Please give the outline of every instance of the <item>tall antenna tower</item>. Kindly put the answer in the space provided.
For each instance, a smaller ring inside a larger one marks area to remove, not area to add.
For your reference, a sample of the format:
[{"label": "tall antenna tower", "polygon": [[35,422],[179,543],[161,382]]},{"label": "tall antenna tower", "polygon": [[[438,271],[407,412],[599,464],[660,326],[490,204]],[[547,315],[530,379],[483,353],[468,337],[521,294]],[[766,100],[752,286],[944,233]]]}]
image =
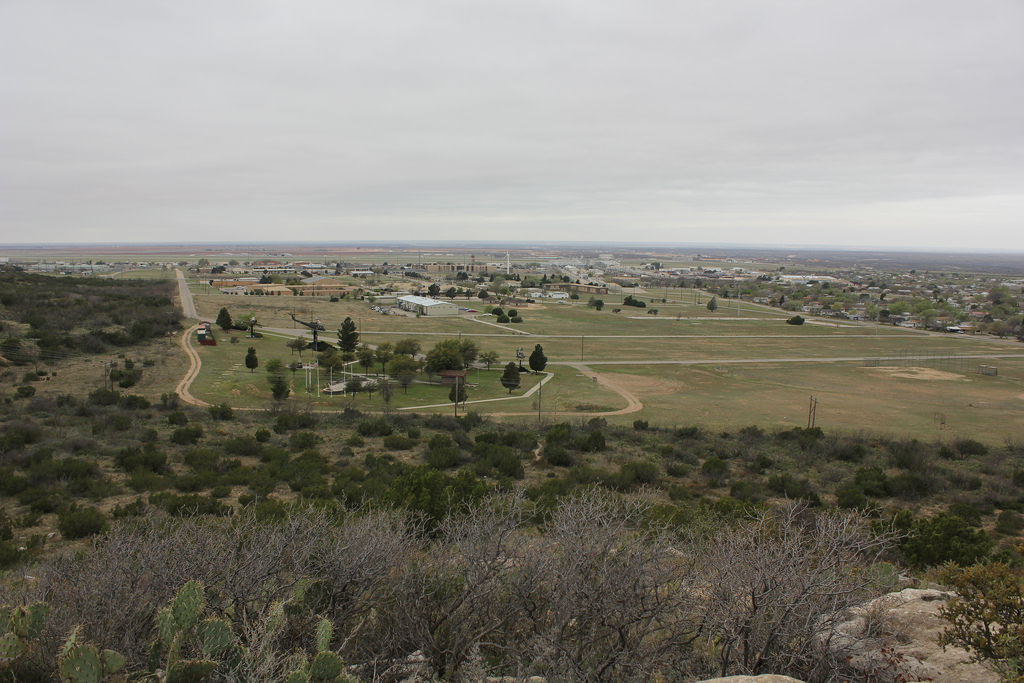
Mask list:
[{"label": "tall antenna tower", "polygon": [[507,250],[506,255],[506,273],[507,275],[511,273],[510,253]]}]

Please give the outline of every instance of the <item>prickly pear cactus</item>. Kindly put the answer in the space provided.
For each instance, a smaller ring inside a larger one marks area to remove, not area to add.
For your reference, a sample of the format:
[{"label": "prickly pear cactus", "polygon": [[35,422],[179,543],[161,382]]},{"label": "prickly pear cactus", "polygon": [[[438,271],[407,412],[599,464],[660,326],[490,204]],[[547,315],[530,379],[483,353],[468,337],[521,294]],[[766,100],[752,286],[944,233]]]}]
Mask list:
[{"label": "prickly pear cactus", "polygon": [[205,602],[202,584],[193,580],[186,583],[178,592],[172,602],[171,609],[176,623],[179,629],[184,631],[189,630],[196,626],[205,606]]},{"label": "prickly pear cactus", "polygon": [[344,667],[343,662],[339,656],[332,652],[325,651],[321,651],[314,657],[309,666],[308,676],[313,683],[325,683],[335,681],[340,675]]},{"label": "prickly pear cactus", "polygon": [[13,663],[27,651],[28,647],[26,641],[9,632],[0,637],[0,667],[6,667]]},{"label": "prickly pear cactus", "polygon": [[333,626],[328,619],[322,618],[318,624],[316,632],[316,646],[318,652],[324,652],[330,649],[330,644],[333,634]]},{"label": "prickly pear cactus", "polygon": [[6,607],[0,608],[0,667],[6,667],[11,665],[28,651],[33,641],[39,637],[46,623],[49,613],[49,607],[44,603],[39,602],[28,606]]},{"label": "prickly pear cactus", "polygon": [[217,662],[208,660],[183,660],[176,663],[168,669],[163,683],[199,683],[212,673],[217,666]]},{"label": "prickly pear cactus", "polygon": [[58,662],[58,673],[63,683],[103,683],[103,666],[97,649],[89,644],[74,645]]},{"label": "prickly pear cactus", "polygon": [[224,657],[238,644],[229,622],[223,619],[211,618],[201,622],[199,629],[199,636],[201,640],[204,654],[211,659]]},{"label": "prickly pear cactus", "polygon": [[95,646],[82,640],[80,627],[76,625],[59,651],[57,660],[59,677],[62,683],[108,683],[125,680],[122,673],[126,663],[125,657],[112,650],[100,650]]},{"label": "prickly pear cactus", "polygon": [[20,638],[31,640],[37,638],[42,631],[49,614],[49,605],[39,602],[28,606],[23,606],[9,609],[8,616],[9,631],[13,633]]}]

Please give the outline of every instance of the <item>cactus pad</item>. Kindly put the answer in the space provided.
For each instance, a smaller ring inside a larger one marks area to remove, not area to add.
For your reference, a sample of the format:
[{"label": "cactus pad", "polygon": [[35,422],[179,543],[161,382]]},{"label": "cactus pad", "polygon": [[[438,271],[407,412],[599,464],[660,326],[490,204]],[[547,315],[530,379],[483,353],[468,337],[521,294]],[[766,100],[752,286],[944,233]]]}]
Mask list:
[{"label": "cactus pad", "polygon": [[7,633],[0,637],[0,666],[11,663],[27,650],[27,646],[25,642],[12,633]]},{"label": "cactus pad", "polygon": [[59,661],[58,672],[62,683],[101,683],[103,676],[103,669],[99,654],[94,646],[88,645],[78,645],[71,648]]},{"label": "cactus pad", "polygon": [[339,656],[332,652],[322,651],[315,656],[309,666],[309,676],[311,680],[319,683],[324,682],[335,681],[341,673],[344,666],[343,662]]},{"label": "cactus pad", "polygon": [[199,582],[192,580],[181,587],[172,602],[171,607],[176,624],[181,630],[189,630],[197,624],[204,607],[203,587]]},{"label": "cactus pad", "polygon": [[333,626],[328,619],[322,618],[317,625],[315,641],[318,652],[323,652],[329,650],[331,641],[333,634]]},{"label": "cactus pad", "polygon": [[111,674],[121,671],[126,665],[126,658],[114,650],[106,649],[101,652],[100,656],[103,667],[104,673]]},{"label": "cactus pad", "polygon": [[169,647],[177,630],[177,627],[174,616],[170,608],[162,608],[157,614],[156,619],[156,623],[160,641],[165,647]]},{"label": "cactus pad", "polygon": [[183,660],[176,663],[168,669],[164,683],[199,683],[212,673],[217,666],[217,662],[206,660]]},{"label": "cactus pad", "polygon": [[204,654],[210,658],[220,657],[229,651],[235,643],[235,638],[229,623],[225,619],[210,618],[200,624],[199,633]]},{"label": "cactus pad", "polygon": [[18,607],[11,610],[9,616],[10,630],[21,638],[34,639],[41,633],[49,613],[49,606],[40,602],[26,607]]}]

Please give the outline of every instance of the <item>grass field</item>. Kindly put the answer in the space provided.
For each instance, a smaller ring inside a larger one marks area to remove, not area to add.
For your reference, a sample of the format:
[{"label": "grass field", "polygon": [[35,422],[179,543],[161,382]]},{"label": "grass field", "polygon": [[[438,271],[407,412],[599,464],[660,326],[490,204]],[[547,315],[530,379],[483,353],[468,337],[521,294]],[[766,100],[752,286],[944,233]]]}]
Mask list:
[{"label": "grass field", "polygon": [[[442,338],[469,337],[483,350],[497,351],[502,364],[515,359],[516,349],[543,345],[553,377],[543,389],[540,407],[545,414],[591,416],[625,410],[631,395],[643,405],[639,411],[607,416],[611,421],[626,422],[642,418],[658,424],[706,424],[724,428],[750,425],[805,426],[810,396],[818,398],[817,424],[834,429],[905,434],[919,437],[964,436],[990,441],[1024,438],[1020,416],[1024,410],[1024,346],[987,337],[933,334],[887,326],[812,320],[801,326],[786,325],[784,312],[744,302],[737,311],[724,305],[713,315],[691,290],[669,292],[669,304],[655,303],[659,315],[647,315],[643,309],[607,303],[601,312],[581,301],[540,303],[517,307],[525,322],[498,326],[487,314],[449,318],[387,316],[371,311],[369,302],[305,297],[242,297],[221,295],[200,284],[191,285],[203,319],[213,320],[223,305],[236,317],[258,316],[266,336],[253,342],[263,367],[273,357],[289,363],[296,356],[283,345],[288,335],[305,331],[288,317],[292,311],[301,319],[321,318],[327,329],[322,338],[334,343],[338,325],[347,316],[356,321],[363,342],[373,345],[409,337],[419,340],[425,352]],[[267,407],[271,401],[264,370],[250,374],[242,363],[249,340],[238,341],[200,349],[204,368],[192,391],[205,400],[252,408]],[[319,409],[357,407],[363,410],[401,409],[447,403],[448,388],[416,383],[405,393],[397,387],[387,407],[381,396],[309,398],[301,371],[293,376],[293,401]],[[517,400],[470,403],[470,409],[481,413],[522,417],[538,410],[536,395]],[[475,371],[479,386],[471,389],[470,402],[507,396],[499,381],[500,365],[489,371]],[[997,378],[975,374],[979,363],[1000,368]],[[537,378],[526,374],[514,396],[526,393]],[[459,304],[481,310],[478,300]],[[579,364],[600,377],[587,377]],[[452,410],[446,405],[422,410]]]}]

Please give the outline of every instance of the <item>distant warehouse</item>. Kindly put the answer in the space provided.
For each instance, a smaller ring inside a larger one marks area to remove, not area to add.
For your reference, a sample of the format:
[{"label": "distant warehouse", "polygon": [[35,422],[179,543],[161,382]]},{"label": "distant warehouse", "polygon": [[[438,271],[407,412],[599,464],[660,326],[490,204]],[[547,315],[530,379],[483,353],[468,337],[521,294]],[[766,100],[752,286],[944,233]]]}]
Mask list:
[{"label": "distant warehouse", "polygon": [[427,316],[453,316],[458,314],[458,306],[454,303],[441,301],[431,298],[412,295],[398,297],[397,301],[400,308],[404,310]]}]

